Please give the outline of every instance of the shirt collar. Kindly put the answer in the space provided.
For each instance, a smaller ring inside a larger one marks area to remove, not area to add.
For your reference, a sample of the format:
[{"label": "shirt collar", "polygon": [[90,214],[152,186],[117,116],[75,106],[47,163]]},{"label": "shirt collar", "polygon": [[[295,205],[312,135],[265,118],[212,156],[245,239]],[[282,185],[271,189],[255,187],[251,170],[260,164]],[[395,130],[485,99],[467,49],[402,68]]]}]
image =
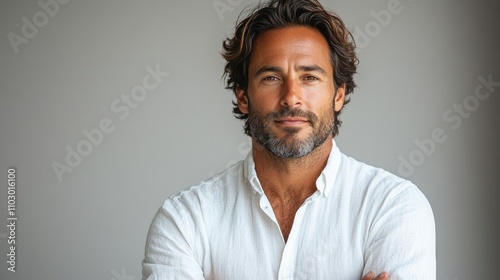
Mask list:
[{"label": "shirt collar", "polygon": [[333,187],[339,171],[341,159],[341,154],[339,149],[336,144],[336,140],[332,140],[332,146],[331,151],[327,160],[327,164],[320,175],[316,181],[316,185],[318,190],[326,197],[330,194]]},{"label": "shirt collar", "polygon": [[255,163],[253,159],[253,149],[250,149],[250,150],[244,162],[244,176],[249,182],[253,189],[258,193],[262,195],[264,193],[261,185],[258,179],[255,168]]},{"label": "shirt collar", "polygon": [[[330,194],[336,179],[338,171],[340,167],[341,154],[336,144],[335,140],[332,140],[332,148],[328,158],[327,163],[325,167],[320,175],[316,181],[316,186],[319,192],[326,197]],[[264,193],[261,185],[257,176],[255,169],[255,164],[253,159],[252,150],[250,150],[247,156],[244,161],[244,176],[248,181],[254,190],[258,193],[262,195]]]}]

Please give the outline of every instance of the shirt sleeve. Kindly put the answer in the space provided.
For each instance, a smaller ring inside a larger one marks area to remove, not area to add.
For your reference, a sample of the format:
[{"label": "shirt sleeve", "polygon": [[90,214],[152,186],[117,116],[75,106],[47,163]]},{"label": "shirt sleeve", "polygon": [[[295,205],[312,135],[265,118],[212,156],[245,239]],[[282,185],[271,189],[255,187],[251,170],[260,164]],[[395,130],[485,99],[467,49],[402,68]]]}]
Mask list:
[{"label": "shirt sleeve", "polygon": [[158,211],[153,220],[148,233],[145,250],[145,256],[142,265],[142,280],[186,279],[199,280],[204,279],[203,272],[199,263],[196,259],[190,240],[194,239],[193,229],[186,228],[182,213],[182,209],[175,205],[171,199],[167,199],[163,205]]},{"label": "shirt sleeve", "polygon": [[435,225],[432,210],[430,205],[425,197],[416,186],[406,183],[390,191],[383,199],[374,220],[370,226],[365,249],[365,264],[363,276],[371,270],[377,274],[386,270],[390,275],[391,280],[407,279],[420,280],[436,280],[435,231]]}]

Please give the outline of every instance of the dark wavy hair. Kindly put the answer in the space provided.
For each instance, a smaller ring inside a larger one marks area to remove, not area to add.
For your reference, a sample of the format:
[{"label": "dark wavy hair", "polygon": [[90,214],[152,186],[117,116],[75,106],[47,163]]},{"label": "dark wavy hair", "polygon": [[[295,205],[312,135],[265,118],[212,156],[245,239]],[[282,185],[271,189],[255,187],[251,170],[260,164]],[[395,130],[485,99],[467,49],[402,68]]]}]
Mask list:
[{"label": "dark wavy hair", "polygon": [[[318,1],[314,0],[272,0],[265,4],[260,4],[252,10],[246,18],[237,23],[233,38],[226,38],[223,43],[223,50],[222,55],[226,61],[223,77],[226,81],[226,89],[231,89],[235,95],[237,88],[243,89],[247,95],[248,79],[248,70],[253,48],[253,44],[259,35],[268,30],[290,26],[304,26],[311,27],[319,31],[325,37],[330,49],[330,57],[334,72],[335,90],[346,84],[344,105],[351,101],[349,97],[356,85],[353,80],[353,76],[356,72],[358,61],[355,51],[355,43],[352,35],[347,29],[340,17],[334,13],[326,11]],[[250,136],[250,130],[248,122],[248,115],[241,112],[233,99],[233,113],[236,118],[245,121],[244,130],[246,134]],[[337,135],[341,122],[338,118],[341,110],[334,112],[335,121],[332,135]]]}]

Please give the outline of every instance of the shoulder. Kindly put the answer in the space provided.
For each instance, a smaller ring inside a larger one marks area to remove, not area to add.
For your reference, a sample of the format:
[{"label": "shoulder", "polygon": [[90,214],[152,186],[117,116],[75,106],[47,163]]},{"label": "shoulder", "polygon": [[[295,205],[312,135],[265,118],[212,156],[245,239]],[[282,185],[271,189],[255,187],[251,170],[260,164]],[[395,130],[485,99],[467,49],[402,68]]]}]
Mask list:
[{"label": "shoulder", "polygon": [[360,180],[368,182],[372,182],[386,184],[399,184],[408,181],[392,173],[387,171],[382,168],[376,167],[365,163],[341,153],[341,164],[342,172],[348,175],[355,175]]},{"label": "shoulder", "polygon": [[213,208],[218,204],[224,203],[228,199],[236,194],[243,186],[242,181],[244,180],[242,170],[243,160],[234,164],[223,171],[215,175],[210,178],[195,185],[187,188],[167,198],[162,205],[162,209],[169,211],[175,210],[181,214],[187,211],[200,211],[204,208],[209,207]]},{"label": "shoulder", "polygon": [[344,154],[341,154],[341,162],[339,176],[342,180],[352,182],[356,187],[376,190],[378,192],[390,192],[394,194],[404,192],[409,190],[411,192],[412,189],[419,190],[413,183],[381,168],[366,164]]},{"label": "shoulder", "polygon": [[414,183],[398,176],[381,168],[372,166],[342,154],[341,163],[341,175],[339,175],[344,186],[350,186],[350,191],[358,197],[362,199],[362,203],[364,203],[372,209],[384,209],[397,208],[412,209],[418,211],[424,214],[432,216],[431,207],[426,197]]},{"label": "shoulder", "polygon": [[197,242],[199,235],[210,231],[217,220],[224,211],[226,204],[231,202],[238,192],[244,187],[236,181],[242,180],[241,161],[224,170],[209,179],[187,188],[165,199],[161,206],[154,217],[149,230],[151,236],[171,236],[168,238],[179,240],[186,240],[194,244]]}]

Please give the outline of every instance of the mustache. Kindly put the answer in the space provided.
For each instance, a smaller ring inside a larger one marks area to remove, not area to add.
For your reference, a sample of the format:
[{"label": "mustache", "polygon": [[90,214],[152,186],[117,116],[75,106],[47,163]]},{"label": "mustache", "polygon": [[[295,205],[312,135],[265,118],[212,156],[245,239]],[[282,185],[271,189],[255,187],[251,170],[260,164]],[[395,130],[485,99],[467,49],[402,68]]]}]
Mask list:
[{"label": "mustache", "polygon": [[269,120],[279,119],[281,118],[290,117],[303,118],[307,120],[312,123],[316,122],[318,118],[314,113],[304,111],[298,108],[293,108],[285,107],[285,108],[277,112],[272,112],[267,114],[266,119]]}]

